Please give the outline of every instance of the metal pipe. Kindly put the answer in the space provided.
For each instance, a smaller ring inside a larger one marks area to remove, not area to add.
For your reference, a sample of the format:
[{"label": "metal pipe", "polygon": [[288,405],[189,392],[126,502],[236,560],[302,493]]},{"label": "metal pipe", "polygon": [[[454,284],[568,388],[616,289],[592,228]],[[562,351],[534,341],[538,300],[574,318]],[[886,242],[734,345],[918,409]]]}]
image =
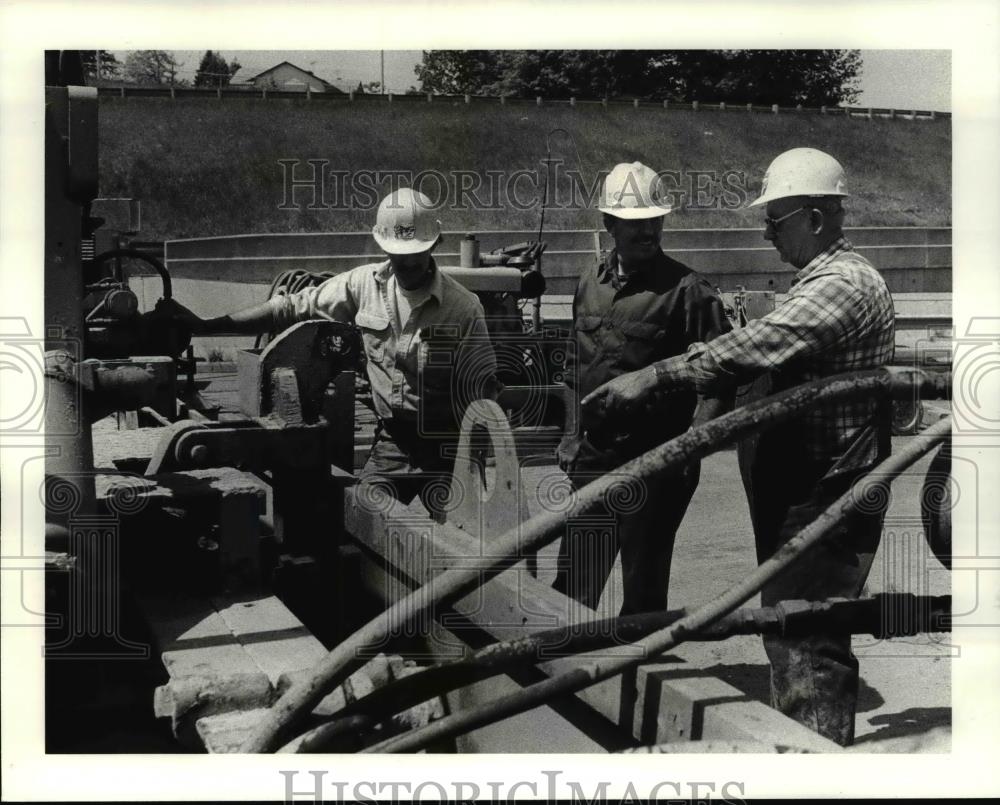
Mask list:
[{"label": "metal pipe", "polygon": [[[542,322],[541,313],[542,295],[544,292],[544,284],[542,288],[534,297],[531,310],[532,327],[532,332],[539,335],[542,331]],[[539,277],[544,277],[542,270],[542,255],[540,252],[536,259],[535,269]]]},{"label": "metal pipe", "polygon": [[170,275],[164,264],[155,255],[130,248],[119,248],[106,251],[95,257],[93,261],[95,265],[112,258],[118,259],[125,257],[145,262],[152,267],[161,278],[163,299],[168,300],[172,298],[172,284]]},{"label": "metal pipe", "polygon": [[881,463],[873,472],[859,481],[816,519],[743,580],[692,613],[668,627],[632,644],[639,649],[635,656],[603,658],[481,706],[452,714],[419,729],[385,740],[362,751],[368,753],[417,751],[432,742],[456,736],[539,706],[556,696],[572,693],[619,674],[653,656],[675,648],[693,634],[717,621],[754,595],[769,581],[784,571],[807,551],[834,533],[841,521],[867,500],[886,493],[888,483],[951,434],[951,420],[946,418],[912,441],[903,451]]},{"label": "metal pipe", "polygon": [[80,251],[85,211],[97,193],[97,89],[82,87],[47,87],[45,110],[44,335],[45,366],[44,385],[45,441],[49,451],[45,461],[46,520],[66,526],[71,516],[92,513],[96,507],[93,471],[93,445],[90,425],[85,416],[82,393],[75,384],[62,381],[58,369],[67,369],[84,357],[86,334],[83,305],[84,285]]},{"label": "metal pipe", "polygon": [[[463,659],[436,665],[378,688],[362,698],[351,702],[335,714],[334,720],[311,731],[282,748],[282,752],[321,752],[341,749],[333,743],[343,732],[327,730],[330,725],[360,714],[371,717],[370,726],[404,710],[458,688],[477,683],[524,664],[535,664],[619,645],[630,644],[687,616],[688,610],[672,610],[587,621],[492,644]],[[883,593],[864,600],[787,601],[776,607],[738,609],[690,636],[689,641],[721,641],[736,635],[776,634],[784,637],[825,632],[870,634],[879,639],[913,635],[929,631],[950,631],[951,596],[916,596],[911,593]]]},{"label": "metal pipe", "polygon": [[492,541],[489,560],[472,568],[459,567],[448,569],[368,622],[317,663],[310,677],[292,686],[272,707],[241,747],[242,752],[272,752],[289,738],[294,725],[314,708],[324,696],[364,662],[360,658],[368,649],[378,649],[396,628],[403,628],[468,594],[514,564],[527,553],[540,549],[558,537],[566,520],[586,513],[599,505],[610,488],[621,484],[624,476],[638,484],[659,473],[674,470],[762,428],[787,421],[810,407],[879,395],[909,398],[917,387],[924,398],[943,396],[950,388],[950,374],[927,374],[918,369],[888,367],[814,381],[762,399],[701,425],[623,465],[614,473],[598,478],[578,491],[568,511],[540,513]]},{"label": "metal pipe", "polygon": [[442,273],[462,284],[468,290],[475,292],[506,292],[521,295],[523,279],[521,269],[503,266],[495,267],[482,267],[470,268],[458,266],[438,266]]}]

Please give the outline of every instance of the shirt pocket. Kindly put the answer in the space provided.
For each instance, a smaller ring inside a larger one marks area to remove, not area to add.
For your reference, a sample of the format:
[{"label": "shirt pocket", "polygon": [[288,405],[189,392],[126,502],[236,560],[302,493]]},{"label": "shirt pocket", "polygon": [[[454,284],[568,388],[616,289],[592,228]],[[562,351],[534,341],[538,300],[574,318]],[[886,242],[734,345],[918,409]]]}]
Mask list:
[{"label": "shirt pocket", "polygon": [[355,323],[361,331],[366,358],[370,361],[380,364],[384,362],[391,335],[390,323],[387,317],[367,312],[359,311],[355,317]]},{"label": "shirt pocket", "polygon": [[575,322],[575,329],[582,332],[595,332],[601,325],[602,321],[602,317],[590,315],[579,315]]},{"label": "shirt pocket", "polygon": [[574,328],[577,346],[577,360],[580,365],[587,366],[597,359],[606,347],[604,335],[602,331],[603,318],[599,316],[587,315],[578,315],[574,322]]},{"label": "shirt pocket", "polygon": [[661,352],[666,334],[664,329],[655,324],[643,322],[622,322],[616,325],[623,335],[622,342],[621,365],[627,370],[632,370],[644,367],[657,359]]}]

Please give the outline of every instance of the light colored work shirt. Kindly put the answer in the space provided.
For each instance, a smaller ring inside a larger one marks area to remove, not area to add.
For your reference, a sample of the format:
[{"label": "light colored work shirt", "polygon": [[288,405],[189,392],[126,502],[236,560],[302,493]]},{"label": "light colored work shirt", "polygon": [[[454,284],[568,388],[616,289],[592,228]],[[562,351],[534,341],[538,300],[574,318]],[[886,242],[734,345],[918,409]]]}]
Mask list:
[{"label": "light colored work shirt", "polygon": [[[476,296],[432,265],[433,274],[425,294],[410,294],[405,312],[400,306],[389,260],[381,263],[365,265],[335,276],[320,285],[270,299],[275,323],[278,327],[309,319],[326,319],[355,324],[361,330],[375,412],[383,420],[415,421],[422,403],[426,411],[458,400],[466,406],[473,399],[493,396],[496,389],[496,360],[485,324],[482,306]],[[436,343],[457,344],[452,354],[435,349],[434,372],[426,372],[429,346]]]}]

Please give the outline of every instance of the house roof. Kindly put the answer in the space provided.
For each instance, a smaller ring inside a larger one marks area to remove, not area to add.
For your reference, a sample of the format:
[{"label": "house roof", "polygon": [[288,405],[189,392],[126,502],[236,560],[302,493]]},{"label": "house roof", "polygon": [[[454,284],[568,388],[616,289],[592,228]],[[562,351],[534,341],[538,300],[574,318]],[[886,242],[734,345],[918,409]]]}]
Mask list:
[{"label": "house roof", "polygon": [[300,67],[288,61],[283,61],[255,75],[241,79],[241,83],[250,83],[273,72],[283,65],[287,65],[319,81],[327,90],[337,92],[344,92],[340,88],[316,75],[310,71]]}]

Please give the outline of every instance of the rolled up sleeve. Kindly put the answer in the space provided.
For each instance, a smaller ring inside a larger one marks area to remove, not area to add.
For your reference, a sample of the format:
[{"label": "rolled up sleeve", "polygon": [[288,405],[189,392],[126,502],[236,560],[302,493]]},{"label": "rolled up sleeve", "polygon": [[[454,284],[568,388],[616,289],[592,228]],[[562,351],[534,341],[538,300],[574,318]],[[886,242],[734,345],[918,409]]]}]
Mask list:
[{"label": "rolled up sleeve", "polygon": [[358,279],[353,271],[337,275],[317,286],[307,288],[294,294],[277,296],[269,300],[276,329],[282,329],[297,322],[312,319],[326,319],[349,323],[353,321],[358,309],[359,294],[354,286]]}]

